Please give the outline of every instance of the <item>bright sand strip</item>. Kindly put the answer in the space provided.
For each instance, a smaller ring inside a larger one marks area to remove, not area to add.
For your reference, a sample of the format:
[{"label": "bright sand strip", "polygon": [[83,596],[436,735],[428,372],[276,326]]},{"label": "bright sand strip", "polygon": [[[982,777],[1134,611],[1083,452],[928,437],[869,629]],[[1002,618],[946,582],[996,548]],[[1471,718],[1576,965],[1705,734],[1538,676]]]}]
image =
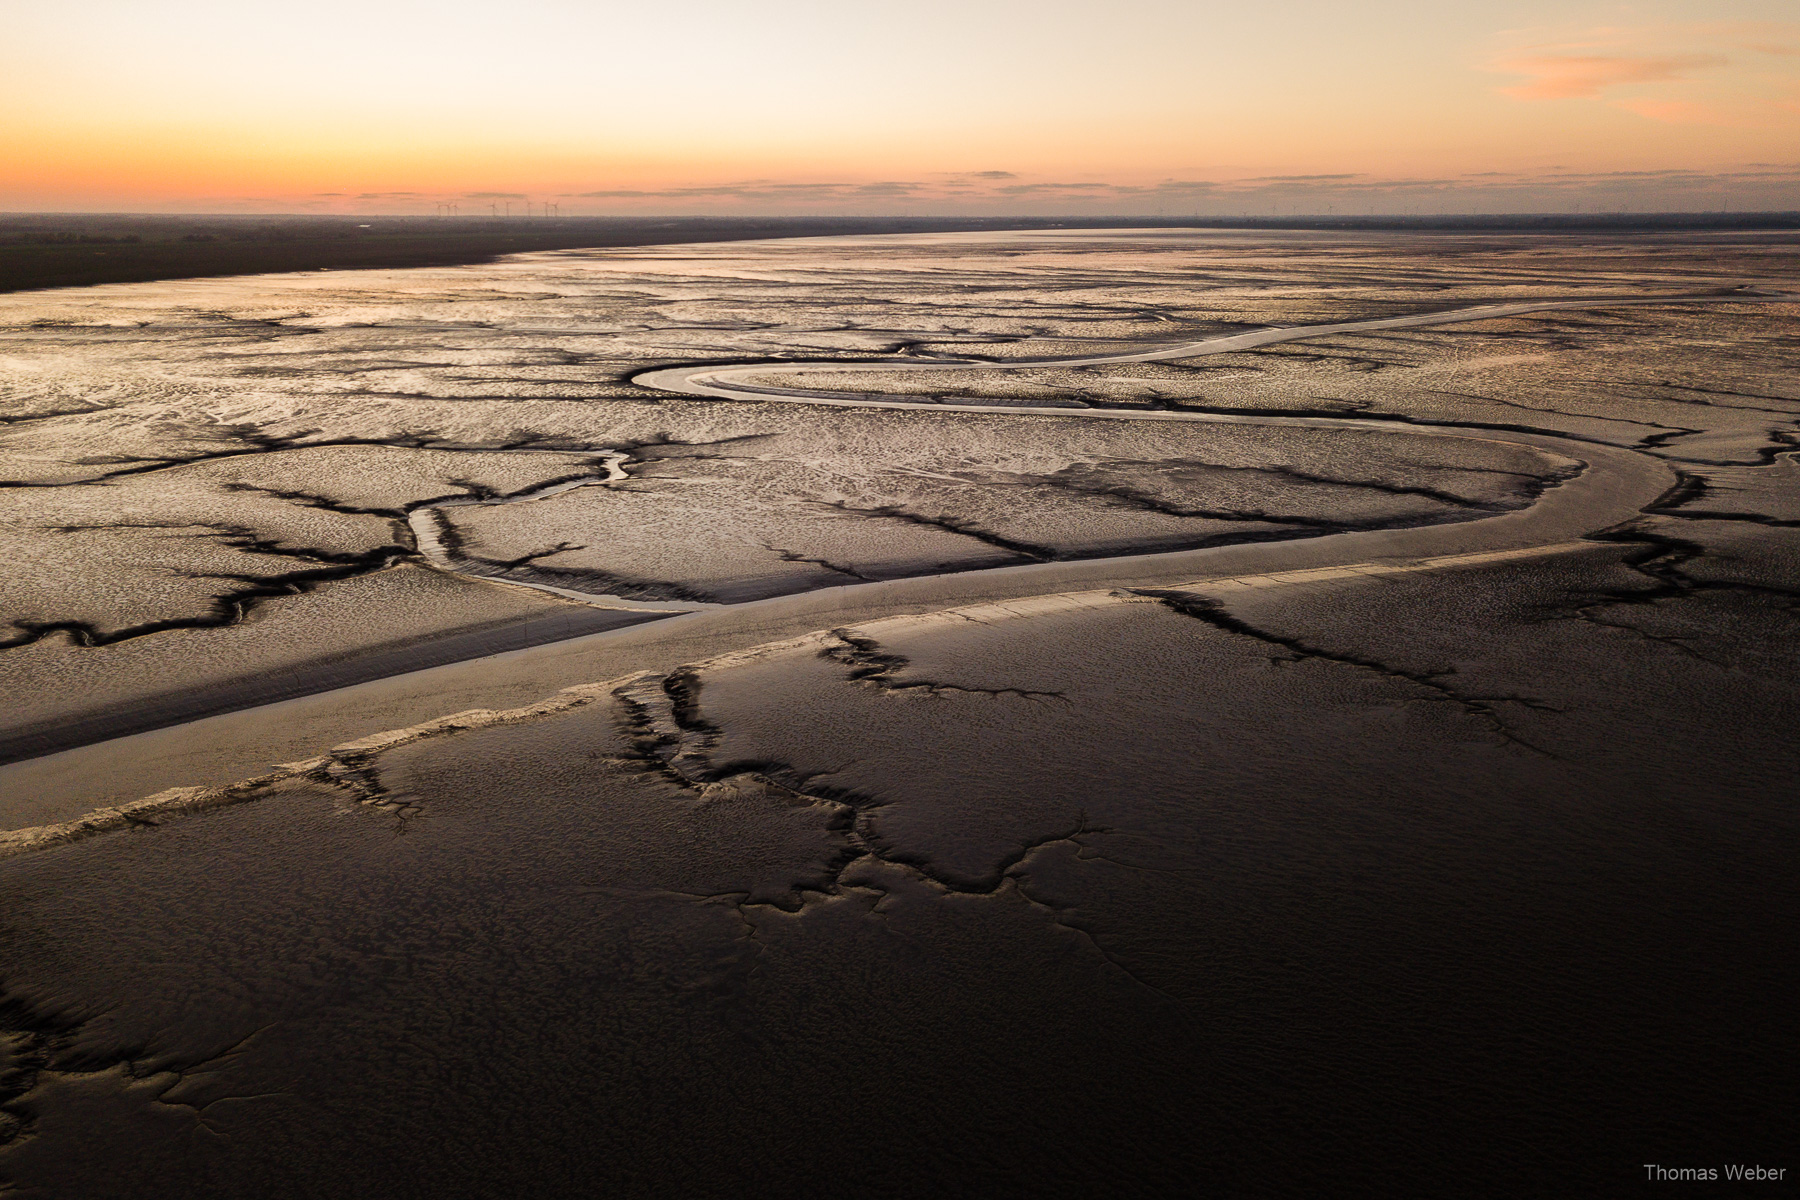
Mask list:
[{"label": "bright sand strip", "polygon": [[[384,751],[425,739],[538,719],[589,705],[653,674],[646,670],[609,680],[566,687],[547,699],[509,710],[473,709],[344,742],[317,757],[278,765],[273,771],[221,786],[174,787],[126,804],[97,809],[74,820],[0,833],[0,858],[81,840],[104,833],[159,824],[173,818],[257,799],[279,783],[306,778],[326,783],[348,780]],[[1030,596],[917,614],[888,616],[846,628],[814,630],[800,636],[734,650],[683,667],[700,675],[795,654],[812,654],[840,641],[843,634],[880,640],[892,634],[972,622],[987,625],[1154,600],[1120,588]],[[1452,570],[1594,549],[1593,543],[1569,542],[1550,546],[1431,557],[1403,563],[1364,562],[1297,571],[1193,580],[1169,585],[1169,589],[1218,596],[1244,590],[1262,590]]]}]

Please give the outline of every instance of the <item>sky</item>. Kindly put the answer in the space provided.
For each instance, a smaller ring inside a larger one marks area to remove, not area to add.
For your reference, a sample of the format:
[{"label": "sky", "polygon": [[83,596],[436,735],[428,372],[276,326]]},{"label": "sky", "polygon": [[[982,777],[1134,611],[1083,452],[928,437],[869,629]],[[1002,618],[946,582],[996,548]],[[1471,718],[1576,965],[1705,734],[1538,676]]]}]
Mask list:
[{"label": "sky", "polygon": [[657,0],[314,0],[304,5],[235,0],[0,1],[0,211],[503,213],[622,214],[1187,215],[1800,209],[1800,11],[1791,0],[1679,0],[1657,3],[1238,0]]}]

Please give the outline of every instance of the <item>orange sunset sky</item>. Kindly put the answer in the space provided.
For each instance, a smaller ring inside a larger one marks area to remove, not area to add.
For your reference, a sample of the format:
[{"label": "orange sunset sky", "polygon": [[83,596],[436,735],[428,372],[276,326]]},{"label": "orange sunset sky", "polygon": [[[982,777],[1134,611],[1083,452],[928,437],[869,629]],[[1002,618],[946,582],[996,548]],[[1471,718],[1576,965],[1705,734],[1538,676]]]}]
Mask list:
[{"label": "orange sunset sky", "polygon": [[850,0],[663,0],[659,3],[322,1],[301,5],[190,0],[92,0],[77,6],[7,2],[0,58],[0,211],[409,212],[455,203],[464,214],[550,202],[566,213],[1222,214],[1800,208],[1800,13],[1790,0],[1658,4],[1339,2],[980,0],[855,3]]}]

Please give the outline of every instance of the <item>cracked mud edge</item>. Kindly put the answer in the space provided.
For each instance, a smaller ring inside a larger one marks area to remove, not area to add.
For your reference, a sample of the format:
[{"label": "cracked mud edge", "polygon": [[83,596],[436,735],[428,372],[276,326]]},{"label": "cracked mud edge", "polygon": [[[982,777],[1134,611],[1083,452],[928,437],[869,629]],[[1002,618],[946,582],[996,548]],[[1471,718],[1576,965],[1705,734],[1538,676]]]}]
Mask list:
[{"label": "cracked mud edge", "polygon": [[566,687],[545,700],[509,710],[471,709],[404,728],[377,733],[339,745],[314,758],[277,765],[271,772],[225,785],[175,787],[123,805],[98,809],[72,821],[0,833],[0,858],[77,841],[107,832],[157,826],[173,818],[259,799],[273,787],[289,781],[308,780],[329,784],[349,792],[358,802],[404,816],[416,810],[406,799],[389,796],[374,772],[373,759],[382,752],[423,739],[530,720],[576,709],[610,694],[617,681]]},{"label": "cracked mud edge", "polygon": [[565,543],[509,560],[490,559],[465,551],[462,538],[447,516],[449,508],[490,507],[547,500],[574,490],[595,486],[606,487],[630,479],[631,450],[603,451],[598,460],[605,472],[568,475],[504,494],[489,493],[473,488],[466,494],[417,503],[404,512],[404,520],[418,554],[433,567],[443,571],[548,592],[603,607],[682,611],[716,606],[711,598],[683,585],[631,578],[597,569],[576,570],[536,565],[538,560],[580,547]]},{"label": "cracked mud edge", "polygon": [[[1588,541],[1632,547],[1620,564],[1644,577],[1645,586],[1634,588],[1611,588],[1589,593],[1589,599],[1544,619],[1579,621],[1665,647],[1712,666],[1724,668],[1726,664],[1696,649],[1689,638],[1651,631],[1624,619],[1622,610],[1653,608],[1663,602],[1709,594],[1759,597],[1800,613],[1800,589],[1744,581],[1699,578],[1682,569],[1687,563],[1707,557],[1707,548],[1700,543],[1647,528],[1640,518],[1586,536]],[[1705,520],[1730,520],[1715,514],[1665,512],[1654,505],[1645,512],[1665,516],[1686,515]],[[1800,524],[1761,518],[1757,513],[1744,518],[1758,524],[1785,525]],[[1685,481],[1668,494],[1679,495],[1687,485]]]},{"label": "cracked mud edge", "polygon": [[[89,1018],[39,1003],[17,993],[0,980],[0,1037],[11,1043],[9,1061],[0,1072],[0,1152],[35,1135],[36,1114],[25,1099],[46,1075],[68,1079],[118,1073],[124,1086],[147,1085],[152,1090],[143,1101],[159,1106],[186,1109],[194,1114],[195,1130],[220,1139],[228,1136],[208,1123],[207,1110],[218,1104],[277,1098],[290,1094],[281,1090],[217,1095],[198,1104],[175,1096],[178,1090],[241,1054],[253,1040],[274,1026],[265,1024],[213,1053],[174,1059],[151,1051],[147,1045],[131,1045],[103,1054],[76,1050],[74,1042]],[[11,1194],[12,1189],[0,1179],[0,1194]]]},{"label": "cracked mud edge", "polygon": [[[1800,519],[1779,518],[1770,514],[1751,511],[1694,508],[1690,506],[1712,496],[1715,489],[1713,481],[1701,474],[1677,470],[1677,485],[1643,510],[1645,514],[1686,520],[1739,522],[1786,528],[1800,527]],[[1759,465],[1772,466],[1774,462]]]},{"label": "cracked mud edge", "polygon": [[[1608,445],[1618,444],[1560,429],[1505,423],[1422,419],[1404,414],[1372,413],[1349,416],[1342,411],[1274,410],[1228,408],[1123,409],[1073,405],[980,404],[900,399],[880,394],[759,385],[743,378],[768,364],[760,360],[667,366],[637,371],[627,381],[651,391],[744,402],[766,401],[850,407],[1098,419],[1221,421],[1252,424],[1404,430],[1440,434],[1450,430],[1521,433]],[[1270,327],[1156,348],[1115,354],[1024,360],[945,358],[930,360],[787,360],[780,365],[787,374],[939,371],[949,369],[1000,371],[1168,361],[1247,351],[1297,341],[1368,330],[1410,329],[1571,309],[1702,303],[1791,303],[1800,296],[1787,292],[1744,285],[1712,292],[1648,297],[1583,297],[1470,307],[1338,323]],[[1751,460],[1718,460],[1662,455],[1672,461],[1718,466],[1767,464],[1796,447],[1792,435],[1772,430],[1772,444],[1759,448]],[[1661,451],[1667,442],[1698,430],[1652,425],[1666,431],[1641,439],[1634,450]]]},{"label": "cracked mud edge", "polygon": [[[709,757],[721,731],[698,714],[699,670],[719,662],[734,663],[818,643],[816,634],[733,654],[662,676],[647,672],[565,689],[546,701],[512,710],[475,710],[342,744],[317,759],[284,765],[272,773],[222,788],[173,789],[117,809],[103,810],[80,822],[39,830],[36,842],[0,841],[0,856],[76,840],[112,829],[161,823],[156,819],[257,799],[276,783],[292,779],[327,781],[350,789],[362,803],[397,807],[380,783],[372,760],[385,751],[422,739],[550,716],[610,699],[615,702],[632,748],[618,765],[653,773],[705,803],[733,798],[749,788],[780,795],[790,804],[827,808],[833,816],[826,828],[843,842],[814,878],[797,881],[785,895],[663,893],[689,902],[725,906],[735,914],[758,955],[763,947],[754,911],[769,908],[791,913],[820,900],[863,899],[873,915],[893,889],[875,875],[884,866],[945,895],[1012,896],[1048,916],[1051,926],[1075,938],[1134,984],[1166,1000],[1171,996],[1141,976],[1071,917],[1071,910],[1033,895],[1026,872],[1033,856],[1050,845],[1072,844],[1084,860],[1116,861],[1092,853],[1083,839],[1111,832],[1078,812],[1071,825],[1026,840],[975,880],[955,880],[884,846],[863,819],[881,803],[846,790],[814,787],[809,778],[780,763],[712,765]],[[154,1086],[144,1102],[191,1109],[198,1131],[227,1136],[207,1123],[206,1109],[220,1102],[278,1098],[284,1091],[226,1094],[196,1105],[172,1095],[191,1078],[236,1055],[270,1025],[259,1028],[216,1053],[182,1062],[137,1045],[101,1055],[70,1053],[87,1017],[38,1005],[0,985],[0,1033],[11,1043],[9,1061],[0,1075],[0,1147],[33,1136],[37,1114],[26,1100],[43,1076],[76,1077],[118,1071],[126,1081]]]},{"label": "cracked mud edge", "polygon": [[[1024,475],[1005,482],[1024,487],[1044,487],[1171,517],[1290,526],[1318,534],[1363,531],[1455,522],[1472,518],[1451,514],[1404,514],[1390,518],[1347,520],[1328,517],[1270,513],[1261,509],[1200,508],[1173,503],[1127,483],[1110,482],[1103,478],[1082,478],[1075,466],[1047,475]],[[1199,460],[1167,460],[1169,466],[1219,472],[1269,475],[1287,482],[1372,492],[1399,497],[1417,497],[1486,516],[1521,510],[1542,497],[1544,493],[1578,477],[1585,468],[1580,461],[1539,449],[1537,453],[1547,460],[1544,468],[1537,474],[1487,468],[1482,471],[1518,477],[1526,481],[1519,490],[1517,501],[1472,499],[1441,488],[1396,483],[1386,480],[1337,478],[1283,464],[1267,465],[1218,464]]]},{"label": "cracked mud edge", "polygon": [[[834,660],[848,630],[834,630],[725,656],[659,676],[646,672],[620,682],[611,693],[619,706],[619,725],[631,749],[611,761],[617,766],[641,771],[694,796],[701,803],[726,802],[751,791],[775,797],[792,806],[822,808],[831,814],[826,830],[840,839],[837,850],[811,878],[796,880],[780,893],[727,892],[714,895],[683,895],[684,900],[730,907],[745,928],[745,939],[762,949],[754,910],[796,913],[813,903],[864,897],[873,916],[894,888],[879,877],[885,868],[941,895],[1013,896],[1049,916],[1052,925],[1078,939],[1133,983],[1167,1000],[1170,995],[1138,974],[1070,916],[1070,911],[1032,894],[1028,872],[1031,859],[1042,849],[1059,844],[1074,845],[1080,858],[1114,861],[1092,853],[1084,838],[1111,832],[1078,812],[1069,826],[1028,838],[977,877],[960,877],[943,872],[926,858],[901,852],[886,843],[869,821],[885,802],[850,789],[819,785],[814,781],[835,771],[807,773],[779,761],[712,761],[722,731],[700,714],[701,671],[809,648],[829,638],[820,653]],[[957,691],[1028,695],[1015,689],[947,689]],[[979,619],[965,614],[927,614],[926,618]],[[874,644],[871,638],[850,634],[859,644]]]},{"label": "cracked mud edge", "polygon": [[[415,546],[381,562],[333,568],[346,574],[367,573],[416,554],[441,570],[606,606],[704,607],[708,601],[689,589],[531,565],[524,561],[452,560],[451,531],[439,510],[450,505],[515,502],[574,487],[615,482],[628,450],[670,443],[667,434],[608,456],[606,478],[562,479],[507,497],[471,497],[424,502],[404,515]],[[939,360],[901,364],[787,361],[789,369],[924,370],[969,365],[995,370],[1155,361],[1240,350],[1365,329],[1405,328],[1539,312],[1559,308],[1705,302],[1789,301],[1793,296],[1743,287],[1724,293],[1679,296],[1579,298],[1471,308],[1335,324],[1273,328],[1227,335],[1155,350],[1093,357],[1026,361]],[[272,596],[308,590],[332,577],[318,572],[302,572],[273,581],[279,590],[267,593],[264,580],[218,599],[205,616],[160,621],[105,635],[81,622],[17,623],[20,635],[0,643],[3,650],[62,631],[80,644],[94,645],[177,628],[204,628],[238,623],[254,604]],[[749,369],[741,362],[700,368],[659,368],[630,376],[640,386],[681,393],[743,399],[746,395],[875,407],[963,410],[971,406],[909,403],[731,384],[718,379],[720,372]],[[229,432],[248,446],[176,460],[160,460],[107,473],[97,479],[164,469],[218,458],[331,445],[408,445],[425,449],[433,439],[423,434],[391,439],[340,439],[316,443],[301,442],[316,430],[283,436],[235,425]],[[1572,441],[1594,440],[1560,431],[1465,422],[1431,422],[1397,416],[1319,418],[1268,414],[1247,422],[1273,425],[1297,423],[1378,430],[1384,422],[1430,432],[1458,429],[1530,433]],[[1046,547],[1021,542],[945,517],[934,518],[890,506],[860,514],[929,526],[971,538],[1029,561],[1052,561],[1060,557]],[[1142,417],[1152,419],[1233,420],[1223,412],[1151,412],[975,405],[979,412]],[[1775,431],[1773,444],[1757,451],[1757,462],[1770,463],[1794,448],[1792,436]],[[1338,528],[1312,519],[1258,516],[1254,519],[1299,525],[1305,532],[1329,532]],[[1108,499],[1143,506],[1147,497],[1107,488]],[[1690,431],[1679,430],[1642,439],[1641,450]],[[500,449],[538,448],[542,439],[527,435]],[[618,589],[600,594],[565,586],[580,583]],[[820,567],[858,578],[857,572],[820,560]],[[293,494],[292,499],[324,508],[318,498]],[[1223,519],[1250,519],[1249,514],[1217,513]]]},{"label": "cracked mud edge", "polygon": [[[1523,510],[1550,490],[1579,477],[1586,464],[1566,458],[1560,463],[1554,462],[1520,491],[1520,502],[1473,500],[1436,488],[1392,484],[1377,480],[1340,480],[1287,467],[1201,465],[1223,471],[1259,472],[1303,483],[1371,490],[1390,495],[1423,497],[1462,510],[1403,514],[1357,520],[1273,513],[1260,510],[1189,507],[1171,503],[1129,485],[1072,481],[1055,475],[1031,475],[1002,481],[1008,486],[1043,487],[1090,499],[1169,517],[1270,528],[1210,532],[1178,540],[1162,539],[1150,553],[1170,553],[1229,545],[1291,540],[1335,534],[1418,528],[1472,521]],[[946,512],[935,516],[897,504],[861,507],[840,500],[813,502],[830,510],[873,520],[889,520],[965,537],[1012,558],[1016,564],[1066,562],[1112,558],[1122,554],[1118,547],[1063,549],[1010,537]],[[875,581],[851,566],[764,545],[787,561],[811,563],[867,583]],[[989,568],[984,564],[961,566],[940,563],[935,575]],[[946,475],[951,482],[991,483],[995,480],[962,480]]]},{"label": "cracked mud edge", "polygon": [[[235,443],[224,448],[185,455],[140,458],[111,456],[77,461],[74,465],[116,465],[118,469],[79,479],[51,480],[0,480],[0,488],[53,488],[103,485],[117,479],[208,464],[231,459],[319,449],[400,449],[462,454],[543,453],[574,457],[622,455],[644,461],[669,457],[656,451],[714,446],[762,438],[765,434],[738,435],[710,441],[686,442],[666,431],[645,437],[593,442],[522,430],[495,444],[470,443],[443,438],[431,430],[402,432],[384,436],[349,436],[307,441],[322,431],[306,428],[291,434],[275,434],[256,424],[237,423],[207,428],[206,437]],[[245,490],[267,490],[271,495],[305,501],[315,498],[304,492],[288,496],[279,491],[248,486]],[[388,513],[380,509],[361,509],[353,506],[335,511]],[[315,506],[330,508],[330,503]]]},{"label": "cracked mud edge", "polygon": [[[1308,325],[1270,327],[1145,350],[1105,355],[1087,355],[1038,360],[826,361],[787,360],[781,366],[789,373],[844,371],[867,372],[973,369],[999,371],[1053,367],[1073,368],[1118,363],[1163,361],[1258,349],[1267,346],[1366,330],[1401,329],[1509,317],[1565,309],[1718,302],[1793,302],[1795,295],[1745,286],[1722,291],[1661,296],[1568,297],[1564,299],[1481,305],[1410,315]],[[900,408],[952,408],[961,407],[878,399],[857,400],[849,393],[759,386],[720,378],[725,373],[743,374],[768,365],[754,359],[731,363],[662,367],[636,372],[629,380],[641,387],[680,394],[719,396],[728,399],[781,399]],[[980,405],[980,411],[1085,412],[1080,409]],[[1167,418],[1169,413],[1141,414]]]},{"label": "cracked mud edge", "polygon": [[[205,523],[131,526],[139,528],[201,528],[238,551],[319,563],[317,567],[266,576],[221,575],[243,585],[212,597],[205,614],[166,618],[108,630],[83,620],[14,621],[15,636],[0,638],[0,651],[26,646],[59,633],[80,647],[101,647],[162,632],[219,628],[241,624],[264,600],[311,593],[324,584],[362,577],[409,561],[452,575],[543,592],[600,608],[677,613],[725,606],[712,595],[682,584],[626,576],[594,568],[573,569],[539,565],[536,560],[581,547],[564,543],[506,561],[469,553],[445,510],[535,502],[590,486],[608,486],[629,480],[633,450],[665,446],[714,445],[746,437],[699,443],[674,442],[666,435],[621,449],[598,452],[594,460],[605,472],[564,474],[505,493],[462,479],[466,491],[390,508],[349,505],[316,493],[234,482],[223,485],[226,491],[257,493],[335,513],[388,517],[403,542],[356,554],[286,546],[245,526]],[[1166,503],[1122,485],[1083,485],[1046,475],[1020,481],[1173,516],[1294,527],[1260,532],[1209,534],[1172,549],[1191,549],[1345,532],[1417,527],[1457,520],[1456,516],[1411,514],[1387,520],[1348,521],[1235,510],[1190,509]],[[894,505],[860,508],[839,500],[822,505],[864,518],[897,521],[965,537],[1029,563],[1112,557],[1112,552],[1072,553],[1007,537],[947,514],[934,517]],[[1338,480],[1286,467],[1204,466],[1220,470],[1266,472],[1298,481],[1425,497],[1494,516],[1517,508],[1473,500],[1437,489],[1369,480]],[[876,581],[851,566],[764,544],[784,561],[813,564],[864,583]],[[1554,466],[1525,490],[1528,501],[1580,474],[1581,465]],[[61,533],[124,527],[116,524],[62,527]]]},{"label": "cracked mud edge", "polygon": [[1067,696],[1059,691],[1035,691],[1013,687],[989,688],[950,684],[925,680],[900,680],[895,677],[910,665],[909,659],[885,647],[876,639],[853,627],[841,627],[829,631],[834,644],[828,644],[820,652],[820,657],[847,667],[849,681],[875,690],[892,693],[919,692],[928,695],[951,693],[994,697],[1007,696],[1034,700],[1055,699],[1067,702]]},{"label": "cracked mud edge", "polygon": [[1297,638],[1258,627],[1232,614],[1222,602],[1188,589],[1136,589],[1136,594],[1155,600],[1171,610],[1228,633],[1246,637],[1287,652],[1270,658],[1277,666],[1313,660],[1341,665],[1412,684],[1431,694],[1418,698],[1452,703],[1507,743],[1550,758],[1552,753],[1524,739],[1507,721],[1502,705],[1517,705],[1533,711],[1554,712],[1562,711],[1536,698],[1514,695],[1467,695],[1445,681],[1456,674],[1454,666],[1428,672],[1403,668],[1367,656],[1332,650]]},{"label": "cracked mud edge", "polygon": [[275,543],[256,538],[252,531],[220,526],[212,531],[237,550],[329,564],[266,576],[220,575],[242,585],[212,597],[207,612],[196,616],[164,618],[108,631],[83,620],[15,621],[12,627],[20,632],[0,640],[0,650],[19,648],[61,632],[76,646],[95,648],[161,632],[227,627],[241,623],[263,600],[311,593],[325,584],[373,574],[413,558],[414,552],[404,547],[388,545],[360,554],[344,554],[308,549],[282,549]]},{"label": "cracked mud edge", "polygon": [[[506,563],[460,554],[460,542],[442,514],[446,508],[501,505],[548,499],[586,486],[607,486],[626,480],[637,451],[746,440],[743,436],[702,443],[679,442],[667,433],[605,449],[543,450],[522,443],[473,453],[536,452],[592,454],[604,473],[567,473],[504,494],[470,481],[459,481],[465,492],[418,501],[396,509],[348,505],[319,494],[235,482],[222,485],[228,491],[260,493],[308,507],[350,515],[382,516],[394,522],[395,534],[405,541],[354,554],[307,547],[288,547],[245,526],[197,522],[180,525],[149,524],[131,527],[169,529],[197,528],[244,553],[289,558],[320,565],[266,576],[220,575],[241,585],[212,597],[204,614],[164,618],[108,630],[86,620],[14,621],[12,636],[0,637],[0,651],[26,646],[60,633],[80,647],[101,647],[163,632],[220,628],[241,624],[265,600],[311,593],[326,584],[369,575],[409,561],[449,574],[545,592],[600,608],[677,613],[716,606],[709,598],[681,585],[634,579],[600,571],[571,571],[533,566],[531,560],[560,552],[563,546]],[[62,527],[64,533],[126,527],[117,524]],[[306,449],[324,442],[268,449]],[[351,445],[387,445],[381,442],[357,441]],[[210,454],[189,462],[212,461]],[[589,591],[596,584],[611,591]]]},{"label": "cracked mud edge", "polygon": [[[571,686],[533,704],[506,710],[472,709],[342,743],[315,757],[279,765],[267,773],[228,784],[171,788],[123,805],[100,808],[71,821],[0,832],[0,858],[84,840],[100,834],[157,826],[168,820],[262,798],[277,784],[308,779],[343,789],[359,802],[405,817],[415,808],[408,799],[387,794],[374,770],[375,759],[385,751],[420,740],[554,716],[642,686],[654,673],[639,672],[605,681]],[[658,736],[696,736],[702,732],[691,697],[680,699],[681,688],[701,675],[797,652],[824,655],[849,667],[852,681],[894,692],[925,690],[985,692],[979,689],[894,679],[900,657],[879,648],[884,635],[939,626],[984,625],[1130,603],[1161,603],[1159,596],[1119,589],[1056,593],[873,620],[853,626],[824,629],[719,655],[675,670],[667,727]],[[1159,590],[1181,592],[1203,589],[1218,595],[1236,590],[1455,569],[1595,549],[1591,540],[1515,549],[1440,556],[1393,563],[1367,562],[1257,576],[1206,579]],[[1043,700],[1055,695],[998,688],[991,695]]]}]

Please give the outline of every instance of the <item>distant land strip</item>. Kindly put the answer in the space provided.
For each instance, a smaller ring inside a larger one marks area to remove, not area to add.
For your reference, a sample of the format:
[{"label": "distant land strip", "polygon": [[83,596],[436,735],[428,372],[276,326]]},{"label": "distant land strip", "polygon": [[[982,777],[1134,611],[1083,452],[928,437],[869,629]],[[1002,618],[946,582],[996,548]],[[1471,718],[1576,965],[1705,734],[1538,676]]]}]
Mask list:
[{"label": "distant land strip", "polygon": [[1752,212],[1236,217],[590,217],[411,217],[287,215],[203,215],[30,213],[0,214],[0,292],[116,283],[301,271],[484,264],[504,254],[562,249],[625,247],[798,237],[1052,229],[1171,228],[1231,230],[1300,230],[1344,232],[1649,234],[1683,232],[1744,233],[1800,229],[1800,212]]}]

